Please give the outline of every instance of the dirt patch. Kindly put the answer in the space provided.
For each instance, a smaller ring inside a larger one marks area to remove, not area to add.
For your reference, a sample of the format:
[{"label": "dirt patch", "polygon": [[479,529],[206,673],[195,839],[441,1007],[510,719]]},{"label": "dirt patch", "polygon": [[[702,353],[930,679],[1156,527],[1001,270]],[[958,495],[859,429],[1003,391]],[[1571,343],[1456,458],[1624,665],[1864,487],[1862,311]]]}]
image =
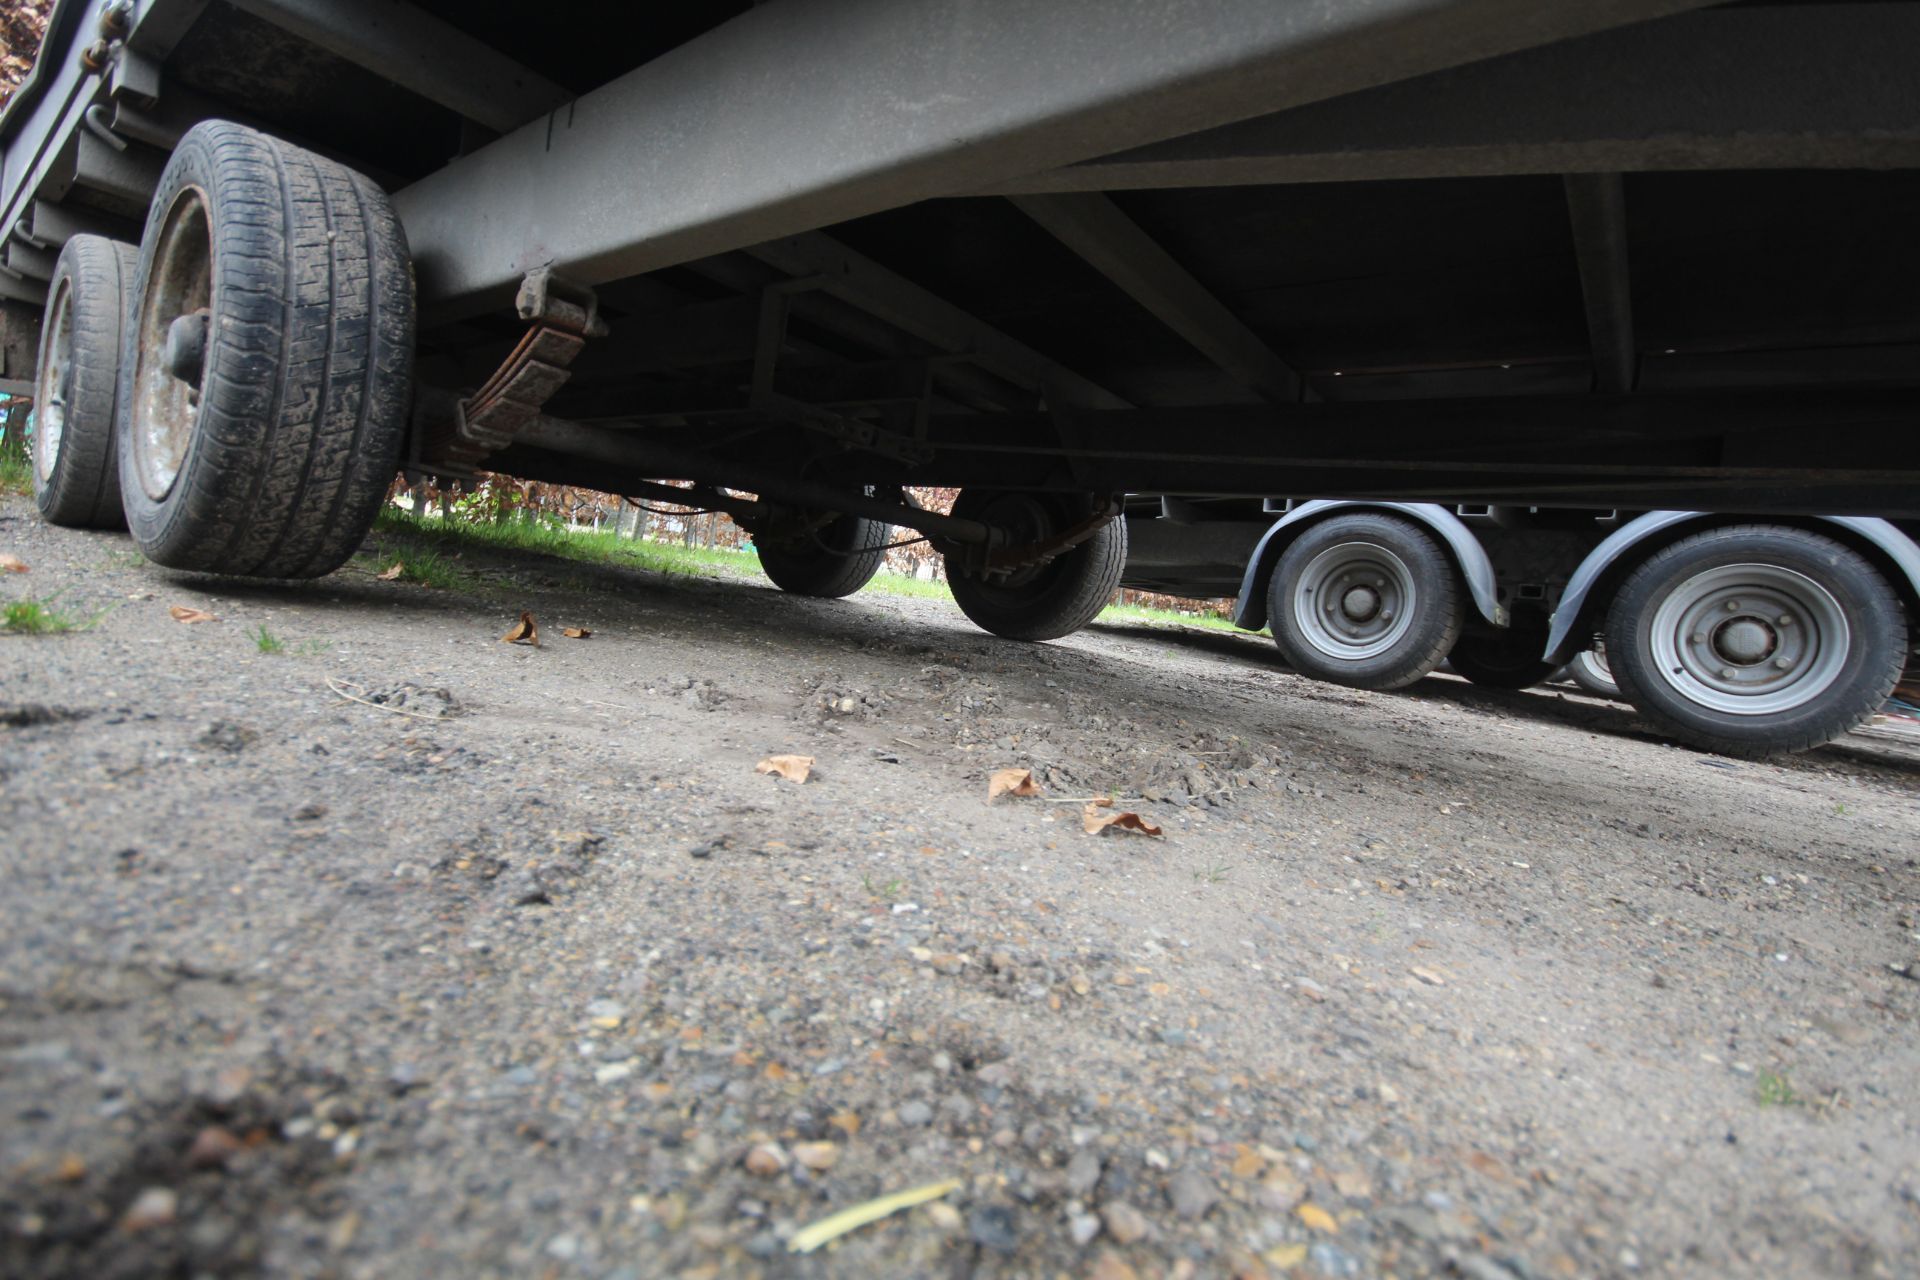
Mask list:
[{"label": "dirt patch", "polygon": [[[0,706],[114,709],[0,730],[0,871],[10,888],[0,955],[0,1268],[11,1274],[570,1275],[1425,1275],[1899,1274],[1919,1249],[1920,982],[1920,751],[1868,736],[1772,765],[1725,761],[1660,744],[1623,707],[1556,690],[1494,695],[1440,676],[1398,696],[1325,690],[1267,666],[1265,642],[1108,626],[1044,647],[995,641],[937,602],[867,595],[830,603],[783,596],[756,580],[600,570],[571,584],[551,564],[464,553],[475,587],[455,594],[349,572],[311,585],[227,584],[131,564],[118,538],[45,529],[18,499],[0,506],[0,543],[87,611],[118,603],[93,632],[6,642]],[[951,1179],[960,1188],[803,1257],[786,1249],[801,1226],[874,1196]],[[1102,797],[1164,829],[1159,839],[1084,836],[1080,812]],[[194,1166],[185,1155],[209,1126],[263,1138],[246,1166]],[[593,630],[589,643],[499,644],[522,610]],[[166,1234],[125,1231],[126,1213],[150,1189],[173,1195]],[[257,1083],[215,1111],[201,1083],[239,1062]],[[1031,769],[1042,794],[986,801],[992,773]],[[803,785],[754,770],[787,753],[815,760]],[[188,629],[164,621],[176,602],[223,619]],[[260,655],[246,633],[264,624],[289,651]]]}]

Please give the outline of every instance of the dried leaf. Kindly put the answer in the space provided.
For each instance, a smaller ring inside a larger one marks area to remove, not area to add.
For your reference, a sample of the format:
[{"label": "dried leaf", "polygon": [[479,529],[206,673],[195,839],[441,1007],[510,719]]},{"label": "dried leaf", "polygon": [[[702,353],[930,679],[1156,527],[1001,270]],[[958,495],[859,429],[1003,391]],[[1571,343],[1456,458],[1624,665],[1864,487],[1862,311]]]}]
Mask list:
[{"label": "dried leaf", "polygon": [[1162,834],[1161,828],[1145,821],[1139,814],[1129,811],[1102,814],[1101,810],[1110,808],[1113,803],[1110,799],[1102,797],[1089,802],[1083,810],[1083,830],[1090,835],[1100,834],[1110,829],[1117,829],[1136,832],[1150,836],[1158,836]]},{"label": "dried leaf", "polygon": [[898,1211],[944,1197],[963,1186],[960,1180],[952,1179],[880,1197],[835,1213],[810,1225],[795,1233],[788,1244],[791,1252],[808,1253],[860,1227],[882,1219]]},{"label": "dried leaf", "polygon": [[577,627],[565,627],[561,633],[567,638],[580,639],[590,638],[593,633],[590,629]]},{"label": "dried leaf", "polygon": [[990,803],[1004,793],[1017,797],[1040,796],[1041,790],[1029,769],[1015,768],[1005,768],[997,771],[990,776],[988,799]]},{"label": "dried leaf", "polygon": [[755,766],[756,772],[764,774],[776,774],[780,777],[796,783],[806,783],[814,762],[814,757],[798,755],[774,755],[762,760]]},{"label": "dried leaf", "polygon": [[1296,1213],[1307,1226],[1314,1230],[1329,1234],[1337,1234],[1339,1229],[1337,1222],[1329,1212],[1311,1203],[1303,1203],[1296,1208]]},{"label": "dried leaf", "polygon": [[386,581],[395,581],[400,579],[406,569],[403,562],[395,562],[390,568],[376,575],[379,580]]},{"label": "dried leaf", "polygon": [[1444,977],[1436,970],[1422,966],[1412,966],[1409,971],[1412,975],[1428,985],[1437,986],[1443,986],[1447,985]]},{"label": "dried leaf", "polygon": [[502,639],[502,643],[525,643],[539,648],[539,634],[537,622],[531,612],[522,611],[516,624]]},{"label": "dried leaf", "polygon": [[0,553],[0,571],[16,573],[25,573],[29,571],[26,563],[10,553]]},{"label": "dried leaf", "polygon": [[169,615],[177,622],[184,624],[193,624],[219,621],[215,615],[201,610],[183,606],[176,605],[169,608]]}]

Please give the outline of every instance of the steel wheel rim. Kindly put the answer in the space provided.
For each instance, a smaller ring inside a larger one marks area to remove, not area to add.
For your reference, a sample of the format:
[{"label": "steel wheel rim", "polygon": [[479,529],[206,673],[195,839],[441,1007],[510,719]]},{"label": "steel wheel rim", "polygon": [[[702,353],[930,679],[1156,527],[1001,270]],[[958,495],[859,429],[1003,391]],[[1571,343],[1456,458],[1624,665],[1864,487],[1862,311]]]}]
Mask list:
[{"label": "steel wheel rim", "polygon": [[199,417],[200,389],[194,382],[177,375],[165,356],[171,326],[183,317],[211,313],[212,253],[209,212],[205,193],[195,186],[180,190],[168,210],[157,242],[139,312],[131,421],[131,441],[136,474],[147,497],[159,502],[171,491],[188,454]]},{"label": "steel wheel rim", "polygon": [[1411,570],[1397,554],[1376,542],[1348,542],[1329,547],[1312,558],[1301,572],[1291,605],[1297,632],[1318,652],[1341,661],[1362,661],[1389,652],[1409,631],[1418,590]]},{"label": "steel wheel rim", "polygon": [[1649,636],[1654,670],[1675,692],[1702,707],[1732,715],[1767,715],[1798,709],[1816,700],[1841,678],[1850,646],[1850,628],[1842,606],[1826,588],[1808,576],[1774,564],[1734,564],[1707,569],[1686,579],[1666,595],[1653,614]]},{"label": "steel wheel rim", "polygon": [[52,331],[48,354],[37,378],[32,454],[35,473],[42,487],[51,483],[63,441],[67,412],[72,389],[72,317],[70,280],[62,280],[51,305],[47,323]]}]

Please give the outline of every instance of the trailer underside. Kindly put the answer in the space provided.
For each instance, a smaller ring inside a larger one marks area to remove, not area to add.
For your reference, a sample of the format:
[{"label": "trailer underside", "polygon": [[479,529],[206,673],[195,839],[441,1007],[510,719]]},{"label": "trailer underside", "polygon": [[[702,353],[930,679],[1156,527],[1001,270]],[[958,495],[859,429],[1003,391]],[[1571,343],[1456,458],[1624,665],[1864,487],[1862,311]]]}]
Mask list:
[{"label": "trailer underside", "polygon": [[[234,118],[347,162],[392,191],[415,258],[421,313],[413,468],[452,474],[478,469],[606,489],[671,478],[761,493],[794,476],[847,493],[896,483],[1109,493],[1284,494],[1920,516],[1920,81],[1920,3],[1700,5],[1656,0],[1544,6],[1512,0],[1380,0],[1334,7],[1217,0],[1204,24],[1170,3],[831,3],[567,6],[563,24],[507,3],[147,0],[95,75],[84,66],[105,5],[61,4],[42,65],[1,128],[8,237],[0,293],[32,308],[65,236],[86,229],[135,240],[169,144],[199,119]],[[461,449],[456,405],[511,366],[530,329],[514,291],[538,271],[595,321],[507,441]]]}]

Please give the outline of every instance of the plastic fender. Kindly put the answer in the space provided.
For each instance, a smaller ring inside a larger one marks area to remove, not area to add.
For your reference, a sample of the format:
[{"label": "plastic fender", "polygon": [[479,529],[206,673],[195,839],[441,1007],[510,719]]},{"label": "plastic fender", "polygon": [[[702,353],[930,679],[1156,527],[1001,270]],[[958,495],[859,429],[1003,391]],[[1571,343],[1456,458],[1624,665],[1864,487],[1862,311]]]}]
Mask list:
[{"label": "plastic fender", "polygon": [[1249,630],[1260,630],[1268,621],[1266,590],[1274,559],[1306,525],[1335,510],[1388,511],[1408,516],[1438,534],[1446,542],[1462,572],[1477,610],[1492,625],[1506,627],[1510,619],[1497,599],[1494,570],[1489,557],[1468,526],[1449,510],[1436,504],[1330,500],[1315,500],[1304,503],[1285,515],[1263,535],[1248,563],[1235,607],[1234,625]]},{"label": "plastic fender", "polygon": [[[1586,609],[1587,599],[1598,579],[1634,546],[1677,525],[1710,519],[1709,513],[1678,511],[1656,511],[1640,516],[1615,531],[1592,550],[1574,572],[1554,614],[1543,660],[1558,663],[1567,661],[1580,649],[1572,633]],[[1906,578],[1904,595],[1908,600],[1920,599],[1920,546],[1888,521],[1876,517],[1828,516],[1816,519],[1845,528],[1883,551]]]}]

